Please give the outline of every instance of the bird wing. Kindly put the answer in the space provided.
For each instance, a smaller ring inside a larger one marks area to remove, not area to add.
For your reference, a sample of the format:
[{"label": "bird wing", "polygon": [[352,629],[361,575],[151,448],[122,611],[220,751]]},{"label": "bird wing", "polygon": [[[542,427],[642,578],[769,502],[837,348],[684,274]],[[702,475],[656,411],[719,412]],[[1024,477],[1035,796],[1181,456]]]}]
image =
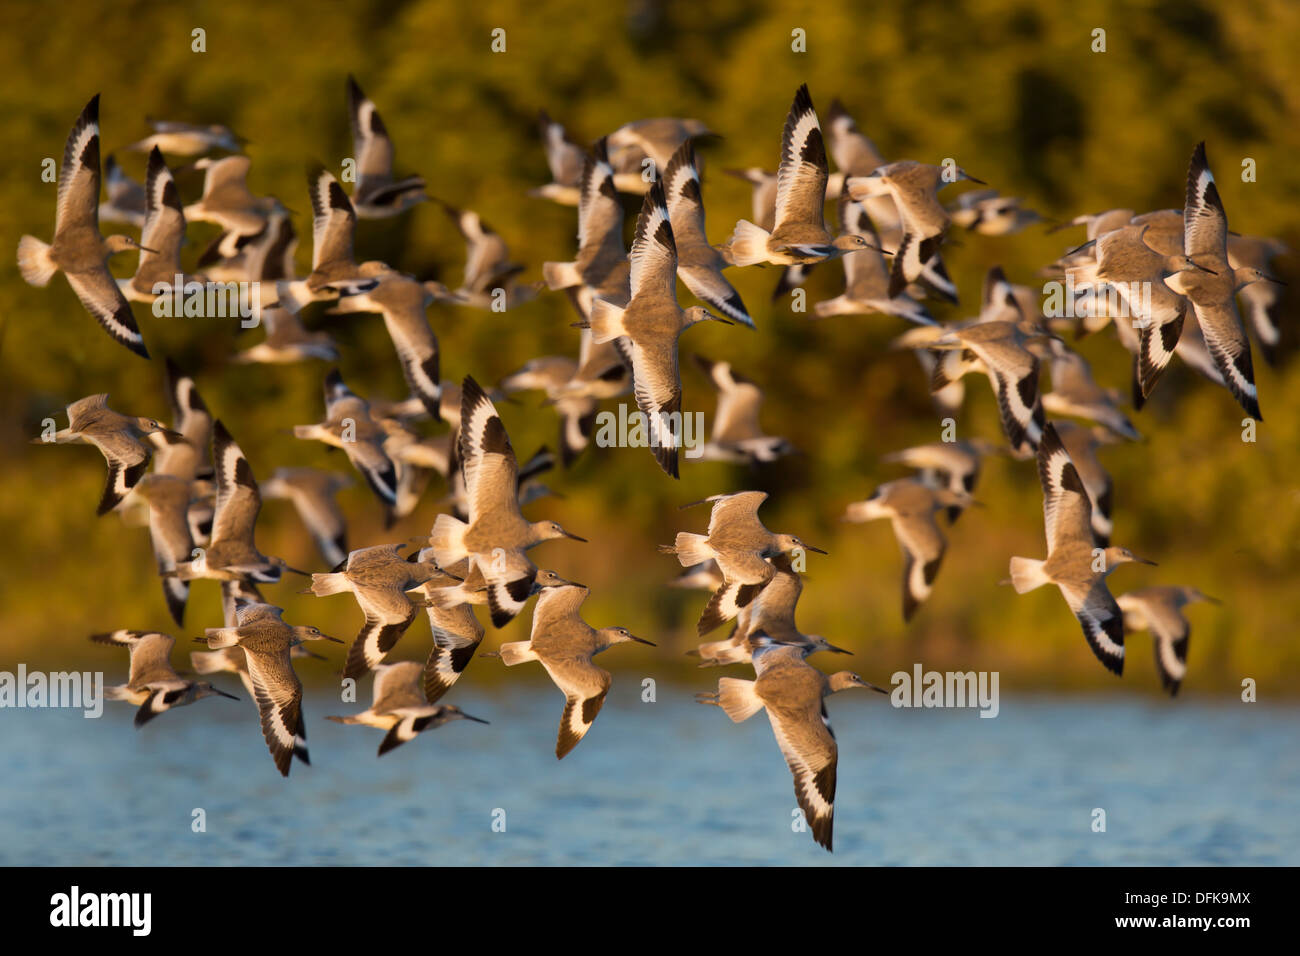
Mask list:
[{"label": "bird wing", "polygon": [[828,170],[825,146],[815,110],[805,83],[797,92],[783,129],[781,162],[777,174],[774,233],[788,223],[807,223],[824,226],[824,207]]}]

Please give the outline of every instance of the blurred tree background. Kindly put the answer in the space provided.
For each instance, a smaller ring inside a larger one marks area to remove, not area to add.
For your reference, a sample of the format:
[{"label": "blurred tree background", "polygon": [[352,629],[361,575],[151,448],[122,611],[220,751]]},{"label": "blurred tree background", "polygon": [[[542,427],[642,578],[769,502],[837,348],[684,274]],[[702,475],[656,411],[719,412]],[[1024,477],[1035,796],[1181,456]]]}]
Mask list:
[{"label": "blurred tree background", "polygon": [[[1045,10],[1033,0],[883,3],[791,2],[388,2],[357,0],[348,4],[10,4],[0,46],[10,79],[0,90],[7,173],[0,182],[8,255],[0,259],[0,333],[3,337],[0,601],[1,669],[115,665],[84,638],[111,627],[162,628],[184,643],[221,620],[216,584],[196,584],[183,633],[169,622],[145,530],[94,515],[105,472],[93,449],[29,446],[41,420],[88,393],[107,392],[120,411],[166,418],[163,355],[194,371],[206,401],[244,447],[259,479],[283,465],[309,464],[351,471],[341,454],[285,435],[294,424],[321,420],[323,363],[272,367],[231,365],[230,356],[263,335],[219,319],[159,319],[136,307],[153,362],[132,358],[98,329],[60,277],[41,290],[22,283],[12,253],[22,232],[50,238],[56,186],[40,181],[41,160],[59,156],[76,113],[99,91],[104,155],[146,134],[145,116],[227,124],[250,140],[250,187],[295,209],[301,271],[311,256],[305,161],[336,165],[351,152],[344,82],[351,71],[378,105],[397,147],[397,173],[422,173],[431,194],[480,211],[537,280],[542,261],[573,258],[576,213],[524,194],[549,178],[534,117],[544,107],[583,143],[639,117],[696,116],[723,137],[702,146],[709,233],[719,243],[750,209],[749,186],[719,173],[727,166],[776,166],[783,122],[796,86],[806,81],[822,116],[837,95],[888,158],[945,159],[1057,220],[1123,205],[1143,210],[1181,206],[1191,147],[1205,138],[1233,230],[1279,237],[1300,249],[1300,60],[1300,6],[1288,0],[1101,2]],[[886,348],[905,323],[876,315],[813,320],[770,298],[776,269],[729,272],[759,324],[756,332],[710,324],[684,334],[681,352],[728,358],[769,391],[763,422],[804,452],[758,471],[685,459],[680,483],[665,477],[645,449],[595,449],[547,482],[564,494],[529,506],[592,540],[542,545],[533,559],[593,588],[585,615],[596,626],[618,622],[659,644],[652,672],[685,674],[704,593],[666,589],[679,566],[654,546],[707,524],[707,510],[677,507],[715,493],[755,487],[771,492],[763,519],[831,552],[810,557],[799,625],[854,650],[853,669],[877,683],[921,660],[929,669],[999,669],[1006,685],[1159,693],[1147,635],[1134,636],[1123,682],[1103,672],[1054,588],[1019,596],[1000,584],[1010,555],[1043,555],[1041,499],[1032,463],[989,461],[973,508],[955,526],[933,596],[907,627],[900,617],[901,558],[887,523],[841,525],[845,505],[905,470],[878,462],[881,454],[940,436],[916,362]],[[1136,422],[1145,440],[1102,451],[1116,482],[1116,539],[1160,567],[1123,567],[1110,580],[1114,592],[1160,583],[1196,585],[1226,604],[1194,606],[1189,690],[1229,693],[1253,676],[1263,695],[1300,692],[1296,540],[1300,530],[1300,374],[1294,354],[1297,260],[1276,265],[1289,280],[1282,370],[1268,368],[1255,350],[1264,422],[1253,445],[1241,441],[1242,414],[1230,396],[1176,363]],[[563,295],[551,294],[502,314],[437,305],[429,315],[443,347],[444,378],[494,382],[535,355],[576,352],[574,317]],[[946,260],[962,292],[961,307],[933,306],[941,320],[973,315],[986,269],[1000,263],[1014,281],[1042,284],[1035,271],[1083,239],[1080,229],[1052,236],[1041,226],[996,239],[954,231]],[[465,251],[452,224],[434,203],[393,220],[360,223],[357,254],[457,285]],[[340,340],[344,378],[366,397],[400,398],[404,381],[378,315],[328,319],[317,305],[305,317]],[[428,533],[442,489],[435,483],[417,513],[386,533],[374,497],[362,486],[343,493],[353,548]],[[299,577],[265,589],[291,620],[352,640],[362,618],[352,599],[302,596]],[[265,503],[258,545],[300,567],[324,569],[288,502]],[[556,418],[535,393],[499,406],[521,458],[556,437]],[[1101,382],[1128,391],[1129,359],[1108,330],[1079,344]],[[971,379],[960,434],[1001,438],[994,400],[984,380]],[[713,391],[694,365],[684,360],[685,407],[712,415]],[[809,303],[839,294],[842,270],[822,266],[809,281]],[[395,656],[424,656],[429,628],[421,615]],[[193,224],[187,264],[216,230]],[[488,641],[526,637],[528,613]],[[143,178],[143,155],[118,154],[130,175]],[[1258,182],[1240,182],[1241,158],[1257,160]],[[493,29],[506,30],[506,52],[490,52]],[[807,53],[791,51],[793,29],[806,30]],[[191,52],[193,29],[206,30],[206,53]],[[1107,52],[1092,52],[1093,29],[1106,29]],[[499,668],[476,667],[476,680],[500,679]],[[187,200],[201,187],[192,176],[180,181]],[[128,275],[135,257],[121,256],[113,270]]]}]

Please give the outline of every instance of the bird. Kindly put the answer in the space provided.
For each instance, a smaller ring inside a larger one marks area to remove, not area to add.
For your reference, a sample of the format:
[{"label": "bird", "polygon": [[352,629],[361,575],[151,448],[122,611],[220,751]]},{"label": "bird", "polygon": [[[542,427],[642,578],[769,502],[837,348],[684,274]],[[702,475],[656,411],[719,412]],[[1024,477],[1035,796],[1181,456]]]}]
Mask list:
[{"label": "bird", "polygon": [[727,245],[729,255],[735,265],[744,266],[767,262],[783,265],[813,263],[860,250],[878,248],[868,237],[849,233],[834,238],[827,229],[824,216],[828,168],[826,151],[818,119],[806,83],[797,91],[785,124],[782,140],[782,159],[778,170],[774,225],[770,231],[748,220],[739,220]]},{"label": "bird", "polygon": [[551,291],[573,290],[575,308],[585,319],[590,313],[591,301],[596,296],[624,305],[631,294],[629,285],[631,267],[623,242],[624,211],[614,182],[615,174],[609,161],[606,140],[602,139],[593,144],[591,153],[584,155],[578,195],[578,253],[572,262],[543,262],[543,279]]},{"label": "bird", "polygon": [[169,575],[181,563],[193,558],[194,542],[188,511],[194,498],[193,481],[157,472],[143,475],[135,487],[135,493],[141,497],[148,507],[150,536],[169,611],[177,626],[182,626],[189,592],[189,582]]},{"label": "bird", "polygon": [[619,190],[642,194],[647,193],[651,180],[646,177],[652,168],[654,181],[662,178],[661,174],[671,162],[671,156],[684,141],[715,135],[704,123],[696,119],[672,117],[658,117],[629,122],[615,130],[606,137],[612,162],[616,171],[629,175],[625,185],[620,183]]},{"label": "bird", "polygon": [[539,661],[551,679],[565,695],[566,703],[557,738],[556,757],[561,759],[574,749],[591,727],[603,704],[612,682],[610,673],[591,662],[594,656],[613,645],[630,641],[655,646],[652,642],[638,637],[621,627],[592,628],[581,616],[580,609],[590,590],[583,586],[566,584],[541,590],[534,609],[529,641],[502,643],[499,654],[504,664],[512,666],[529,661]]},{"label": "bird", "polygon": [[[1275,281],[1249,284],[1239,289],[1239,294],[1247,309],[1247,317],[1266,360],[1270,365],[1277,365],[1281,332],[1277,326],[1278,307],[1283,297],[1279,287],[1282,283]],[[1275,259],[1286,254],[1291,250],[1278,239],[1253,236],[1228,235],[1227,248],[1229,265],[1235,270],[1252,267],[1262,274],[1268,274]]]},{"label": "bird", "polygon": [[114,340],[144,359],[150,358],[129,304],[107,266],[107,257],[131,249],[143,249],[138,241],[120,233],[104,237],[99,231],[98,216],[100,184],[99,97],[97,93],[82,110],[68,137],[59,174],[54,238],[49,245],[31,235],[22,235],[18,247],[18,266],[24,281],[33,286],[45,287],[56,272],[62,272],[85,308]]},{"label": "bird", "polygon": [[186,442],[183,435],[167,428],[153,418],[126,416],[108,407],[108,394],[104,393],[79,399],[66,407],[69,424],[66,428],[32,439],[31,444],[93,444],[104,457],[108,468],[106,484],[96,514],[101,516],[114,509],[138,483],[145,473],[153,453],[153,445],[141,439],[157,436],[164,442],[175,443]]},{"label": "bird", "polygon": [[383,316],[385,327],[397,353],[406,382],[412,394],[419,397],[428,413],[435,421],[440,419],[440,356],[438,340],[431,327],[425,309],[435,300],[435,296],[426,285],[411,277],[379,265],[367,263],[363,271],[371,281],[369,285],[344,290],[335,308],[340,313],[377,312]]},{"label": "bird", "polygon": [[135,727],[141,727],[158,715],[174,708],[187,705],[208,696],[220,696],[236,700],[237,698],[204,681],[194,681],[181,678],[170,663],[170,656],[174,643],[173,636],[158,632],[121,629],[90,636],[92,642],[128,648],[130,656],[130,672],[127,684],[105,687],[105,699],[123,700],[139,707],[134,720]]},{"label": "bird", "polygon": [[756,637],[767,636],[784,644],[806,646],[809,654],[819,651],[847,654],[852,653],[832,644],[821,635],[804,635],[795,624],[795,609],[803,588],[802,578],[788,555],[778,554],[769,559],[775,571],[771,581],[738,613],[736,625],[731,635],[723,641],[701,643],[687,654],[701,658],[701,667],[752,662],[752,652],[757,648]]},{"label": "bird", "polygon": [[353,76],[348,75],[349,112],[356,169],[356,180],[352,199],[359,219],[376,219],[393,217],[428,199],[424,192],[425,181],[417,175],[395,181],[393,174],[394,148],[385,126],[374,104],[362,91]]},{"label": "bird", "polygon": [[935,518],[935,513],[944,509],[963,508],[972,501],[965,491],[955,492],[946,487],[933,489],[915,478],[903,478],[888,482],[878,487],[868,499],[850,504],[846,510],[844,521],[863,522],[888,517],[904,557],[903,590],[903,617],[906,622],[913,617],[917,609],[929,596],[948,543]]},{"label": "bird", "polygon": [[687,138],[673,155],[663,175],[664,189],[677,257],[677,274],[694,296],[725,316],[752,329],[754,324],[739,294],[721,273],[729,264],[722,253],[708,241],[706,229],[700,177],[693,140]]},{"label": "bird", "polygon": [[[198,674],[232,673],[239,677],[255,707],[258,706],[255,687],[250,676],[246,654],[240,646],[236,645],[215,650],[190,652],[191,668]],[[296,735],[293,755],[305,765],[310,766],[309,750],[304,736]],[[303,644],[295,644],[290,647],[290,659],[310,658],[324,660],[323,656],[309,651]],[[237,612],[233,608],[225,626],[237,626]],[[240,602],[241,607],[244,603],[263,603],[260,599],[252,602]]]},{"label": "bird", "polygon": [[586,541],[552,521],[529,522],[521,514],[518,498],[518,463],[506,430],[492,402],[471,375],[462,383],[462,403],[458,450],[459,465],[464,479],[468,504],[467,522],[448,514],[437,515],[429,540],[438,566],[449,568],[467,557],[486,582],[493,625],[500,628],[516,616],[529,596],[537,571],[525,551],[547,540],[562,538]]},{"label": "bird", "polygon": [[1172,696],[1176,696],[1185,677],[1190,626],[1183,612],[1185,605],[1201,601],[1217,604],[1223,603],[1193,587],[1155,586],[1127,592],[1116,597],[1117,603],[1123,613],[1123,624],[1126,631],[1150,630],[1153,638],[1155,661],[1163,689]]},{"label": "bird", "polygon": [[293,756],[306,736],[301,707],[303,692],[302,685],[291,663],[291,647],[309,640],[324,640],[343,643],[321,632],[314,626],[291,626],[283,621],[281,608],[266,604],[246,604],[237,609],[235,627],[206,628],[204,638],[195,639],[212,650],[237,646],[244,650],[249,678],[253,685],[264,737],[276,767],[283,776],[288,777]]},{"label": "bird", "polygon": [[306,467],[277,469],[261,486],[261,495],[267,499],[286,499],[292,502],[299,517],[316,544],[317,548],[328,565],[334,566],[346,561],[348,556],[346,521],[336,499],[337,493],[353,484],[352,478],[338,472]]},{"label": "bird", "polygon": [[353,594],[365,617],[363,627],[351,646],[343,673],[343,677],[356,679],[377,666],[392,650],[414,620],[424,599],[412,600],[406,593],[439,577],[448,585],[456,582],[435,564],[407,561],[399,555],[402,544],[367,547],[350,552],[345,563],[334,572],[314,573],[308,591],[318,597],[348,592]]},{"label": "bird", "polygon": [[396,503],[397,479],[395,466],[384,451],[384,431],[371,416],[368,403],[349,389],[338,370],[334,369],[325,376],[324,387],[327,420],[320,423],[294,426],[293,433],[298,439],[320,441],[332,447],[341,448],[378,498],[388,507]]},{"label": "bird", "polygon": [[213,459],[217,480],[217,494],[210,542],[202,553],[167,573],[183,580],[202,578],[228,581],[276,583],[284,570],[305,574],[289,566],[281,558],[264,556],[256,547],[255,538],[256,521],[261,508],[261,498],[257,483],[248,460],[220,419],[213,423]]},{"label": "bird", "polygon": [[[1173,291],[1163,280],[1171,274],[1203,268],[1182,253],[1181,234],[1178,238],[1177,252],[1166,255],[1153,248],[1147,237],[1154,237],[1151,224],[1135,222],[1100,235],[1094,240],[1097,263],[1094,274],[1096,281],[1116,290],[1131,317],[1130,321],[1138,337],[1136,374],[1143,401],[1148,397],[1173,355],[1182,334],[1188,304],[1187,299]],[[1117,329],[1124,333],[1121,317],[1115,320]]]},{"label": "bird", "polygon": [[695,354],[695,362],[709,377],[718,392],[718,401],[709,440],[700,452],[700,460],[716,460],[750,464],[769,463],[794,452],[794,446],[784,437],[766,435],[760,425],[759,414],[763,399],[763,391],[753,382],[736,371],[729,361],[714,362]]},{"label": "bird", "polygon": [[938,392],[970,371],[983,370],[997,398],[1004,431],[1015,452],[1023,454],[1036,448],[1046,420],[1039,389],[1039,358],[1026,347],[1049,337],[1030,320],[1017,321],[984,321],[953,328],[945,327],[940,338],[933,340],[927,347],[940,351],[932,371],[930,387],[932,392]]},{"label": "bird", "polygon": [[[918,481],[933,489],[945,488],[955,496],[968,496],[974,493],[980,474],[984,457],[999,453],[996,445],[981,438],[950,441],[944,441],[916,446],[883,455],[881,461],[887,463],[898,463],[918,470]],[[965,508],[959,503],[947,507],[946,512],[950,524],[954,524]]]},{"label": "bird", "polygon": [[1021,205],[1023,200],[1017,197],[1002,196],[995,190],[974,190],[963,194],[948,209],[952,223],[981,235],[998,236],[1014,234],[1036,223],[1045,221],[1042,215]]},{"label": "bird", "polygon": [[186,440],[166,442],[156,449],[155,471],[187,480],[209,480],[214,474],[210,453],[213,419],[191,375],[187,374],[169,357],[165,362],[168,397],[171,405],[174,430]]},{"label": "bird", "polygon": [[698,695],[699,702],[719,706],[733,722],[740,723],[765,708],[778,745],[793,775],[796,797],[816,842],[828,851],[833,851],[833,821],[838,751],[824,702],[825,697],[854,687],[888,693],[849,671],[840,671],[828,676],[804,662],[805,647],[780,645],[769,638],[754,651],[753,662],[758,676],[755,681],[721,677],[716,694]]},{"label": "bird", "polygon": [[1104,426],[1114,433],[1130,440],[1138,440],[1141,436],[1130,420],[1119,408],[1119,394],[1113,390],[1102,388],[1093,377],[1090,365],[1084,357],[1062,345],[1053,342],[1049,363],[1052,390],[1041,395],[1042,408],[1046,414],[1085,418]]},{"label": "bird", "polygon": [[464,719],[484,724],[489,722],[470,715],[451,705],[434,705],[425,700],[421,690],[424,667],[419,662],[405,661],[378,665],[375,671],[372,706],[351,716],[326,716],[329,720],[344,724],[372,726],[388,731],[379,746],[378,755],[382,756],[400,745],[413,739],[421,732],[434,729],[453,720]]},{"label": "bird", "polygon": [[216,244],[215,252],[224,258],[232,258],[240,252],[241,248],[261,235],[269,236],[268,227],[276,217],[287,212],[275,197],[253,195],[247,184],[247,176],[251,166],[251,159],[243,155],[234,155],[215,160],[206,157],[196,161],[188,168],[205,173],[203,192],[198,201],[184,206],[183,212],[186,222],[211,222],[221,227],[222,233]]},{"label": "bird", "polygon": [[178,156],[197,156],[218,149],[237,154],[247,141],[237,135],[227,126],[220,124],[196,124],[149,119],[149,124],[153,130],[152,134],[130,145],[126,149],[137,152],[149,153],[156,149],[166,154]]},{"label": "bird", "polygon": [[777,569],[765,559],[777,554],[810,552],[826,554],[822,549],[804,543],[799,537],[788,534],[774,534],[765,527],[756,512],[768,496],[765,492],[745,491],[739,493],[715,495],[695,504],[707,502],[713,505],[706,535],[679,531],[673,545],[660,547],[663,553],[674,554],[684,569],[714,559],[723,577],[723,584],[715,593],[701,617],[697,629],[700,637],[737,614],[775,575]]},{"label": "bird", "polygon": [[1119,443],[1123,438],[1104,426],[1096,425],[1088,427],[1069,421],[1055,421],[1054,426],[1082,481],[1091,506],[1090,522],[1096,546],[1108,547],[1113,530],[1114,490],[1113,481],[1098,457],[1098,450],[1102,447]]},{"label": "bird", "polygon": [[305,279],[285,279],[276,284],[280,307],[297,314],[309,303],[331,299],[346,291],[361,291],[373,288],[377,280],[363,274],[355,260],[353,245],[357,216],[352,204],[335,176],[318,163],[309,167],[307,175],[313,213],[313,241],[312,270]]},{"label": "bird", "polygon": [[891,299],[922,276],[925,266],[937,252],[946,234],[950,220],[949,214],[938,201],[937,193],[945,185],[962,180],[988,185],[953,164],[938,166],[920,163],[910,160],[901,160],[879,166],[867,175],[846,180],[845,185],[852,200],[864,200],[887,192],[893,198],[902,221],[904,233],[894,257],[889,292]]},{"label": "bird", "polygon": [[[881,253],[875,249],[867,249],[843,259],[845,278],[845,291],[837,297],[814,304],[814,315],[820,318],[833,315],[877,313],[901,317],[920,325],[936,325],[935,321],[923,304],[911,297],[905,289],[896,295],[890,295],[890,271]],[[864,203],[850,199],[846,192],[840,199],[840,218],[844,232],[875,238],[875,232]]]},{"label": "bird", "polygon": [[602,298],[593,299],[589,323],[594,344],[613,341],[632,371],[633,388],[657,462],[669,477],[679,478],[677,451],[683,438],[682,399],[677,343],[682,331],[697,323],[708,320],[733,324],[698,305],[682,310],[676,298],[677,252],[662,183],[657,180],[645,197],[631,250],[630,299],[625,308]]},{"label": "bird", "polygon": [[473,658],[485,634],[485,630],[474,614],[473,605],[464,602],[445,609],[431,600],[426,608],[433,638],[433,645],[423,668],[423,690],[428,703],[435,703],[451,689]]},{"label": "bird", "polygon": [[265,325],[266,333],[265,340],[233,356],[232,361],[238,364],[264,363],[269,364],[289,364],[311,359],[327,361],[338,361],[339,352],[331,336],[325,332],[308,332],[298,315],[276,304],[259,309],[259,324]]},{"label": "bird", "polygon": [[1044,497],[1044,515],[1048,554],[1045,560],[1016,557],[1010,559],[1010,582],[1018,593],[1024,593],[1046,584],[1055,584],[1082,627],[1084,635],[1098,660],[1115,675],[1122,675],[1124,659],[1123,613],[1108,589],[1105,578],[1121,564],[1135,562],[1154,566],[1154,561],[1139,558],[1126,548],[1112,546],[1101,549],[1094,546],[1090,501],[1076,468],[1052,423],[1046,424],[1037,452],[1038,470]]},{"label": "bird", "polygon": [[1230,391],[1251,418],[1262,422],[1249,345],[1235,301],[1236,292],[1249,283],[1262,280],[1277,281],[1255,268],[1248,265],[1234,271],[1228,261],[1227,244],[1228,228],[1225,210],[1206,156],[1205,145],[1202,141],[1196,147],[1189,165],[1184,213],[1184,252],[1200,269],[1177,272],[1165,278],[1164,283],[1174,291],[1187,296],[1195,312],[1207,346]]},{"label": "bird", "polygon": [[116,280],[128,301],[152,302],[162,295],[170,295],[178,280],[185,286],[180,260],[180,252],[185,234],[184,214],[172,173],[164,163],[161,152],[155,147],[149,156],[146,183],[146,207],[141,239],[143,249],[133,278]]},{"label": "bird", "polygon": [[144,185],[129,177],[112,154],[104,158],[104,187],[108,200],[100,203],[98,209],[99,221],[122,223],[141,229],[144,224],[147,198]]},{"label": "bird", "polygon": [[508,248],[503,238],[473,210],[462,209],[444,201],[438,200],[466,243],[467,258],[462,282],[452,295],[472,307],[500,311],[526,303],[536,296],[536,288],[530,285],[518,285],[514,280],[526,267],[511,261]]},{"label": "bird", "polygon": [[582,173],[585,154],[583,148],[572,140],[562,124],[552,119],[543,108],[538,113],[538,123],[552,182],[528,191],[529,197],[549,199],[563,205],[576,206],[579,202],[580,192],[579,185]]}]

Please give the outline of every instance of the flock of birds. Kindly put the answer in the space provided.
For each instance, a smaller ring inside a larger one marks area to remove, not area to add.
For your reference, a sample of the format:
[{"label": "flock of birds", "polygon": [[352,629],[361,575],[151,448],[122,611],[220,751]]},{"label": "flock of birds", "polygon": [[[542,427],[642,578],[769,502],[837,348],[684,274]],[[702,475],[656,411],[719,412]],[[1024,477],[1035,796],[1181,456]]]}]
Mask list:
[{"label": "flock of birds", "polygon": [[[1139,437],[1114,390],[1103,388],[1060,332],[1095,333],[1109,323],[1134,358],[1133,401],[1140,408],[1175,355],[1230,392],[1252,418],[1260,418],[1248,339],[1235,299],[1239,292],[1269,358],[1278,339],[1269,263],[1286,249],[1276,241],[1231,234],[1203,144],[1191,156],[1184,210],[1112,210],[1071,220],[1088,234],[1046,272],[1119,290],[1128,311],[1080,306],[1077,320],[1043,315],[1040,292],[991,270],[977,318],[939,325],[924,300],[958,301],[941,254],[952,222],[985,236],[1015,232],[1043,218],[991,189],[967,193],[947,208],[937,198],[946,184],[975,179],[951,163],[887,162],[837,100],[825,136],[806,85],[798,90],[784,125],[778,170],[728,170],[753,185],[753,215],[716,246],[707,236],[696,143],[712,133],[696,119],[653,119],[628,124],[584,149],[543,112],[540,122],[552,179],[530,195],[578,208],[578,249],[573,261],[544,263],[541,283],[523,284],[503,240],[476,213],[443,204],[468,244],[464,282],[455,290],[355,256],[356,219],[390,218],[428,200],[421,177],[395,178],[393,145],[374,103],[347,79],[356,171],[353,193],[320,165],[307,174],[313,214],[311,272],[295,273],[292,215],[276,198],[250,193],[242,141],[225,127],[162,122],[131,150],[148,153],[146,181],[134,183],[110,155],[102,203],[97,95],[83,110],[66,142],[52,243],[24,235],[17,252],[23,278],[43,286],[59,271],[104,330],[137,356],[149,357],[130,304],[172,294],[172,282],[259,282],[254,308],[267,337],[234,361],[268,363],[340,359],[329,335],[306,330],[299,315],[311,303],[328,303],[331,312],[381,314],[411,394],[400,401],[367,400],[350,389],[337,369],[324,376],[324,421],[293,427],[293,436],[341,449],[394,522],[411,513],[437,471],[448,492],[425,546],[403,558],[403,543],[350,549],[336,493],[354,480],[336,471],[284,467],[259,480],[229,428],[211,415],[191,375],[167,361],[171,424],[115,412],[101,393],[67,405],[68,427],[33,441],[94,444],[109,471],[100,509],[149,527],[166,604],[180,627],[194,581],[220,581],[224,626],[207,628],[189,662],[197,675],[236,674],[256,703],[266,743],[280,773],[309,758],[296,660],[316,656],[306,644],[339,639],[287,621],[260,591],[296,569],[259,551],[254,536],[263,498],[291,500],[331,572],[310,574],[312,595],[352,594],[365,619],[345,658],[344,679],[375,673],[371,707],[333,720],[386,730],[379,755],[455,718],[483,722],[442,701],[475,656],[498,656],[507,667],[536,660],[566,697],[555,753],[561,759],[590,731],[612,682],[592,657],[617,643],[651,643],[620,627],[592,628],[581,615],[588,589],[533,564],[528,552],[543,541],[578,537],[551,520],[528,521],[521,509],[550,491],[536,479],[556,462],[546,448],[520,466],[495,402],[520,391],[542,391],[560,419],[560,459],[567,465],[587,448],[601,402],[632,393],[649,426],[651,451],[666,474],[677,477],[682,394],[677,341],[695,323],[756,324],[725,270],[766,263],[782,267],[777,295],[799,286],[813,267],[842,258],[844,293],[814,306],[816,316],[882,313],[914,324],[895,344],[917,356],[941,416],[959,411],[968,372],[985,374],[996,395],[1007,445],[976,437],[909,448],[883,458],[913,470],[846,508],[848,522],[889,518],[903,554],[903,618],[909,619],[930,594],[946,548],[945,531],[971,503],[984,457],[1036,458],[1044,500],[1046,559],[1011,558],[1010,581],[1018,592],[1055,584],[1103,666],[1122,673],[1125,630],[1151,630],[1162,684],[1173,695],[1186,674],[1189,602],[1210,599],[1193,587],[1155,586],[1113,597],[1106,578],[1118,565],[1143,559],[1112,545],[1111,482],[1097,455],[1105,446]],[[846,670],[828,675],[806,662],[814,652],[849,653],[794,623],[806,557],[821,551],[791,534],[770,532],[758,515],[764,492],[715,495],[706,533],[680,533],[669,547],[685,570],[673,584],[712,592],[698,623],[700,637],[733,620],[727,639],[699,643],[700,666],[751,664],[757,679],[721,678],[715,693],[698,697],[740,722],[765,709],[815,840],[830,851],[838,753],[823,699],[843,689],[881,689]],[[489,390],[471,378],[445,383],[426,309],[435,302],[474,308],[522,305],[545,289],[566,292],[578,316],[578,354],[537,357]],[[705,460],[770,463],[795,449],[760,426],[761,389],[727,362],[696,358],[719,395]],[[136,723],[223,690],[174,669],[170,634],[118,629],[92,639],[130,650],[130,679],[108,695],[137,705]],[[486,605],[493,628],[509,623],[536,596],[529,639],[478,653],[486,632],[473,607]],[[434,640],[426,662],[386,660],[422,609]],[[188,273],[180,260],[191,221],[215,223],[221,230]],[[204,174],[201,198],[185,205],[165,157],[198,157],[185,171]],[[644,194],[630,250],[624,246],[622,193]],[[140,250],[135,276],[115,280],[106,259],[127,248]],[[139,227],[141,239],[100,233],[101,219]],[[420,422],[445,422],[450,430],[430,437]],[[826,225],[826,202],[837,206],[839,231]],[[677,280],[702,304],[681,306]],[[1054,388],[1040,391],[1044,363]]]}]

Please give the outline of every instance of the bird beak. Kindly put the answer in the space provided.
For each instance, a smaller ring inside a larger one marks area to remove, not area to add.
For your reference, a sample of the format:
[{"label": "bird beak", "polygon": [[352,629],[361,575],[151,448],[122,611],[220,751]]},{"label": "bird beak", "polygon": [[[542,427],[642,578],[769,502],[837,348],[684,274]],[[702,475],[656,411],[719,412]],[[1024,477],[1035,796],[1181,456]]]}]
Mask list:
[{"label": "bird beak", "polygon": [[1211,275],[1218,275],[1217,272],[1201,265],[1191,260],[1189,260],[1193,266],[1202,271]]},{"label": "bird beak", "polygon": [[583,543],[589,543],[587,539],[579,536],[570,532],[565,531],[564,535],[569,538]]},{"label": "bird beak", "polygon": [[158,254],[158,250],[153,249],[142,245],[136,242],[136,247],[142,252],[146,252],[152,254]]},{"label": "bird beak", "polygon": [[819,554],[826,555],[829,553],[822,549],[809,545],[804,545],[805,550],[808,551]]},{"label": "bird beak", "polygon": [[330,641],[336,643],[342,644],[347,643],[341,639],[336,638],[328,635],[321,634],[319,639]]},{"label": "bird beak", "polygon": [[220,690],[220,689],[213,687],[212,686],[212,690],[219,695],[229,699],[235,700],[239,700],[239,698],[233,695]]},{"label": "bird beak", "polygon": [[657,645],[650,641],[637,637],[633,635],[629,635],[629,639],[636,642],[648,645],[653,647]]},{"label": "bird beak", "polygon": [[460,716],[464,719],[470,720],[476,722],[483,724],[489,724],[489,721],[482,719],[466,714],[462,712]]},{"label": "bird beak", "polygon": [[1148,559],[1136,558],[1137,563],[1141,563],[1145,565],[1154,566],[1158,566],[1157,562]]},{"label": "bird beak", "polygon": [[984,181],[976,178],[963,171],[963,175],[966,180],[980,185],[989,185]]},{"label": "bird beak", "polygon": [[1223,604],[1222,600],[1205,594],[1201,594],[1201,598],[1206,601],[1213,604],[1221,606]]},{"label": "bird beak", "polygon": [[839,654],[852,655],[853,652],[828,643],[825,649],[830,652]]},{"label": "bird beak", "polygon": [[282,570],[306,577],[310,577],[313,575],[309,572],[306,572],[292,567],[286,564],[281,565]]},{"label": "bird beak", "polygon": [[713,320],[727,325],[732,325],[736,323],[728,319],[709,313],[709,318]]},{"label": "bird beak", "polygon": [[1283,286],[1287,286],[1287,283],[1275,277],[1267,275],[1263,275],[1262,278],[1267,281]]}]

